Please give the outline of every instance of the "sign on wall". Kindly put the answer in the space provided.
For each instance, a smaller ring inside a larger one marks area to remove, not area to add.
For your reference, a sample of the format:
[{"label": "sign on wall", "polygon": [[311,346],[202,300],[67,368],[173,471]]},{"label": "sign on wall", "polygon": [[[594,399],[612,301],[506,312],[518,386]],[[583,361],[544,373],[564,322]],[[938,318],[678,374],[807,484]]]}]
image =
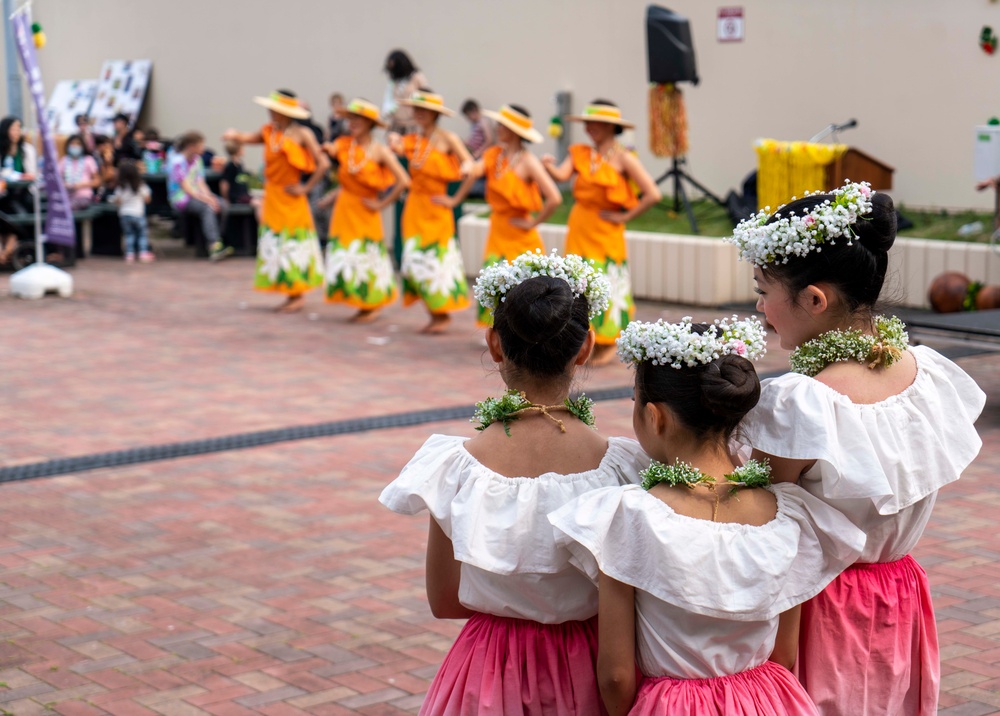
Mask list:
[{"label": "sign on wall", "polygon": [[114,60],[104,62],[98,82],[97,92],[90,112],[94,120],[94,131],[100,134],[113,135],[113,117],[122,112],[130,117],[130,127],[134,127],[141,110],[149,83],[152,65],[151,60]]},{"label": "sign on wall", "polygon": [[56,85],[46,107],[46,121],[55,133],[69,135],[76,133],[77,129],[75,119],[78,114],[89,114],[93,100],[97,92],[98,81],[94,79],[87,80],[61,80]]},{"label": "sign on wall", "polygon": [[718,9],[717,32],[717,38],[719,42],[742,42],[744,39],[744,22],[743,7],[722,7]]}]

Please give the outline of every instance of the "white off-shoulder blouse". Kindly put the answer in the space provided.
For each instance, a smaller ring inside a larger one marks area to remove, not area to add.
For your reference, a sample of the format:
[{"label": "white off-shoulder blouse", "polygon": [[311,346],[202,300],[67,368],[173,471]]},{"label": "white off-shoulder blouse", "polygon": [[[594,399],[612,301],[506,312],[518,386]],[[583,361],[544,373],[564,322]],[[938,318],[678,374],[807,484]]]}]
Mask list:
[{"label": "white off-shoulder blouse", "polygon": [[974,425],[984,406],[985,394],[960,367],[927,346],[911,347],[918,368],[914,382],[903,392],[875,404],[858,404],[815,379],[794,373],[763,381],[760,401],[742,423],[737,440],[747,446],[777,457],[817,461],[801,478],[800,485],[843,513],[868,534],[868,540],[860,561],[869,563],[894,561],[908,554],[917,543],[929,519],[940,488],[956,480],[977,455],[982,444]]},{"label": "white off-shoulder blouse", "polygon": [[636,485],[592,491],[548,516],[559,535],[556,542],[570,550],[575,565],[596,582],[599,571],[635,588],[637,663],[647,677],[710,678],[734,674],[761,665],[773,652],[780,614],[816,595],[860,554],[866,537],[848,519],[795,484],[777,484],[770,488],[777,500],[776,517],[762,526],[712,522],[678,514],[666,503]]},{"label": "white off-shoulder blouse", "polygon": [[581,495],[602,487],[637,483],[639,471],[649,466],[649,459],[635,440],[610,437],[606,453],[597,469],[573,474],[546,473],[537,477],[507,477],[494,472],[477,461],[463,446],[467,438],[439,435],[429,438],[398,476],[380,495],[380,502],[395,512],[413,515],[426,508],[453,543],[455,559],[462,562],[459,598],[464,607],[480,612],[547,623],[589,619],[597,614],[597,592],[594,583],[570,564],[570,550],[557,545],[547,515]]}]

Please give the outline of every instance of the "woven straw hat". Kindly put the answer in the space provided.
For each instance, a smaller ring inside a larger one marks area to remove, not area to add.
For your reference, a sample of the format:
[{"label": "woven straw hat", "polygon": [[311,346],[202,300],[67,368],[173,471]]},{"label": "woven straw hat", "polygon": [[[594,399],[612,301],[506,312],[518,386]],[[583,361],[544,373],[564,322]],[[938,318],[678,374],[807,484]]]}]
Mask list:
[{"label": "woven straw hat", "polygon": [[483,110],[483,114],[506,127],[522,138],[533,143],[539,143],[543,141],[542,135],[533,128],[531,118],[507,105],[503,105],[499,111]]}]

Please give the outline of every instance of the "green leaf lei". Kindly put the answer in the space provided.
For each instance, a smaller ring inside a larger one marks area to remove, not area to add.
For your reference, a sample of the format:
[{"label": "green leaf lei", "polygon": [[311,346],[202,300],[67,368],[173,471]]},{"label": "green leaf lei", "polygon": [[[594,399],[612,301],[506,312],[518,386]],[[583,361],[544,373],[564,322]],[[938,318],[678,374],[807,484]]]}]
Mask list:
[{"label": "green leaf lei", "polygon": [[500,398],[489,398],[476,404],[476,410],[470,422],[478,423],[476,430],[481,431],[496,422],[502,423],[507,436],[511,436],[510,423],[520,417],[521,413],[528,411],[538,411],[558,424],[564,433],[565,429],[562,421],[551,415],[548,411],[557,410],[566,410],[590,427],[595,427],[595,419],[592,411],[593,401],[582,394],[575,400],[567,397],[562,405],[544,406],[529,402],[523,392],[511,389]]},{"label": "green leaf lei", "polygon": [[908,337],[903,322],[896,317],[879,316],[874,319],[875,335],[868,335],[859,330],[842,331],[836,330],[827,332],[805,343],[792,352],[789,359],[792,371],[813,377],[829,364],[844,361],[855,361],[867,364],[869,368],[887,367],[899,360],[908,347]]},{"label": "green leaf lei", "polygon": [[[673,465],[668,466],[654,460],[648,468],[640,473],[642,489],[649,490],[660,482],[672,486],[682,485],[692,489],[699,485],[707,485],[712,489],[719,484],[712,476],[707,475],[697,468],[678,459]],[[733,490],[743,487],[750,488],[762,487],[770,484],[770,468],[767,461],[748,460],[743,466],[735,468],[733,472],[724,476]]]}]

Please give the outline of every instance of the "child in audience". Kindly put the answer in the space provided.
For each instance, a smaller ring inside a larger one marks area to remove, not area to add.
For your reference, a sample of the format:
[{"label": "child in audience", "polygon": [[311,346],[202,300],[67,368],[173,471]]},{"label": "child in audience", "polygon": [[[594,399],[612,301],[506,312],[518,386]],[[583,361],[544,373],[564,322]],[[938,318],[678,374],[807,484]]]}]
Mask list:
[{"label": "child in audience", "polygon": [[247,175],[242,162],[243,152],[243,145],[239,141],[232,140],[225,142],[225,150],[228,157],[228,161],[223,170],[219,187],[221,197],[232,205],[251,203],[251,197],[247,183]]},{"label": "child in audience", "polygon": [[118,169],[118,186],[111,198],[112,202],[118,205],[118,213],[125,245],[125,262],[134,263],[137,250],[139,262],[148,263],[155,259],[148,242],[146,215],[146,206],[151,200],[150,188],[143,182],[135,160],[122,160]]},{"label": "child in audience", "polygon": [[86,208],[94,201],[94,191],[102,184],[99,170],[96,160],[86,152],[84,139],[79,135],[72,135],[66,142],[66,154],[59,161],[58,167],[69,196],[71,208],[75,211]]}]

